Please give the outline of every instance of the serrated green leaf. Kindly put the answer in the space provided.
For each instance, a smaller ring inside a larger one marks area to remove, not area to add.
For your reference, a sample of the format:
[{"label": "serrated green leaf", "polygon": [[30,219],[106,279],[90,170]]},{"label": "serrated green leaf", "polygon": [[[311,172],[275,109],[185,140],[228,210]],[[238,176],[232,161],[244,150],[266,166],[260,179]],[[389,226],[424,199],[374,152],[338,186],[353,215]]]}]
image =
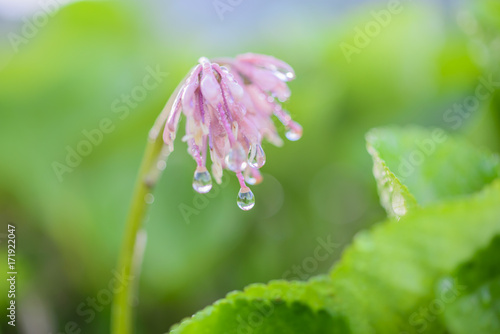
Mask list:
[{"label": "serrated green leaf", "polygon": [[417,127],[390,127],[371,130],[366,136],[368,151],[374,160],[374,175],[376,179],[381,201],[389,216],[401,217],[417,205],[424,206],[441,201],[477,192],[500,175],[499,161],[497,156],[478,150],[464,140],[453,137],[440,129],[427,130]]},{"label": "serrated green leaf", "polygon": [[248,333],[262,334],[283,333],[297,334],[308,333],[314,334],[343,333],[349,333],[344,316],[334,310],[331,287],[329,279],[320,277],[309,282],[297,282],[275,281],[268,284],[255,284],[248,287],[242,292],[233,292],[228,294],[225,299],[220,300],[171,329],[171,334],[212,333],[239,334]]},{"label": "serrated green leaf", "polygon": [[404,215],[409,211],[418,206],[417,202],[406,186],[402,184],[398,178],[392,173],[383,159],[381,159],[377,151],[369,144],[367,145],[368,151],[372,155],[373,163],[373,172],[376,182],[381,204],[386,211],[389,217],[400,217]]}]

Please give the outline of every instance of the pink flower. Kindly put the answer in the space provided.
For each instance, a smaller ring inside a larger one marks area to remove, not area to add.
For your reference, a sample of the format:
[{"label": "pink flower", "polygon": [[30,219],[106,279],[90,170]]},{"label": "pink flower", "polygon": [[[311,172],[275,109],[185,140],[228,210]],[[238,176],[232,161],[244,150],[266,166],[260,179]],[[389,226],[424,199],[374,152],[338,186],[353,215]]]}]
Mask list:
[{"label": "pink flower", "polygon": [[294,142],[302,136],[302,127],[291,119],[290,115],[283,109],[280,103],[286,101],[290,96],[290,91],[286,83],[295,78],[294,70],[286,63],[270,56],[249,53],[240,55],[235,58],[222,58],[211,61],[205,57],[199,58],[199,64],[194,67],[180,88],[166,122],[163,138],[172,151],[181,112],[186,116],[186,133],[182,140],[188,142],[188,150],[198,165],[194,175],[193,188],[200,193],[207,193],[212,187],[211,177],[206,167],[207,149],[210,153],[212,173],[217,182],[221,182],[223,168],[235,172],[241,187],[238,196],[238,206],[245,211],[251,209],[255,202],[254,195],[245,183],[254,184],[259,183],[262,179],[259,169],[265,164],[266,158],[262,145],[263,138],[277,146],[282,146],[282,141],[278,134],[272,118],[274,114],[287,128],[286,137]]}]

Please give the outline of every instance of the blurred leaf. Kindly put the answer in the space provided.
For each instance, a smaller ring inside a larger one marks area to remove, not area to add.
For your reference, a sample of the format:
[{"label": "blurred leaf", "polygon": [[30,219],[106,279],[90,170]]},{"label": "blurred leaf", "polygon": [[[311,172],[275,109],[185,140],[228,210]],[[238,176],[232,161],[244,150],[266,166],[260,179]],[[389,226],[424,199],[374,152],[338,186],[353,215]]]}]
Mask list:
[{"label": "blurred leaf", "polygon": [[444,320],[453,333],[459,334],[466,333],[478,332],[487,334],[500,333],[500,268],[498,265],[498,255],[500,252],[500,238],[498,235],[487,248],[477,252],[473,259],[459,267],[455,275],[460,283],[467,287],[467,293],[459,295],[445,311],[444,316]]},{"label": "blurred leaf", "polygon": [[373,172],[377,182],[381,202],[389,216],[401,216],[419,204],[423,206],[458,196],[474,193],[482,188],[500,175],[500,167],[498,157],[489,153],[478,150],[463,139],[452,137],[440,129],[428,130],[416,127],[389,127],[370,130],[366,137],[368,150],[372,156],[374,164]]}]

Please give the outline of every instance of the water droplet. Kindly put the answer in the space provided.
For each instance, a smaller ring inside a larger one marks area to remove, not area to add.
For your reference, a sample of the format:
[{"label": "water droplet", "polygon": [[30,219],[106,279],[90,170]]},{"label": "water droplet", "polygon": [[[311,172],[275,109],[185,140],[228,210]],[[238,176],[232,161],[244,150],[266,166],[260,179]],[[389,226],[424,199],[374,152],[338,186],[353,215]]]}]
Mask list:
[{"label": "water droplet", "polygon": [[207,193],[211,190],[212,186],[212,182],[210,174],[205,167],[198,167],[195,172],[194,175],[193,182],[192,186],[195,191],[202,194]]},{"label": "water droplet", "polygon": [[404,216],[407,212],[406,202],[404,197],[399,188],[398,190],[392,193],[392,209],[395,215],[399,217]]},{"label": "water droplet", "polygon": [[157,168],[162,171],[165,170],[166,166],[166,161],[164,160],[159,160],[157,163]]},{"label": "water droplet", "polygon": [[245,181],[247,184],[254,185],[259,184],[263,181],[263,177],[262,176],[259,172],[258,170],[252,168],[248,168],[245,170],[244,177]]},{"label": "water droplet", "polygon": [[242,171],[242,170],[246,168],[247,164],[247,160],[245,152],[243,148],[240,144],[239,144],[232,148],[231,148],[225,158],[225,161],[227,168],[234,172]]},{"label": "water droplet", "polygon": [[152,204],[154,201],[154,195],[150,193],[147,193],[144,198],[145,202],[148,204]]},{"label": "water droplet", "polygon": [[292,80],[295,78],[295,74],[292,72],[288,71],[284,69],[277,69],[277,70],[273,72],[276,77],[281,80],[285,82],[287,82]]},{"label": "water droplet", "polygon": [[250,174],[250,175],[245,176],[245,182],[249,184],[249,185],[253,185],[257,184],[257,180],[254,176]]},{"label": "water droplet", "polygon": [[257,145],[251,145],[250,148],[248,158],[248,163],[251,167],[259,169],[260,168],[265,164],[266,160],[265,152],[260,144],[255,144]]},{"label": "water droplet", "polygon": [[250,174],[246,176],[245,177],[245,182],[249,184],[250,185],[256,185],[262,183],[263,179],[262,175],[254,175]]},{"label": "water droplet", "polygon": [[237,203],[240,209],[247,211],[253,208],[255,204],[255,199],[254,195],[250,189],[248,188],[241,188],[238,194],[237,199]]},{"label": "water droplet", "polygon": [[302,128],[299,124],[295,123],[291,126],[291,128],[290,126],[285,134],[286,138],[291,141],[295,141],[299,140],[302,136]]}]

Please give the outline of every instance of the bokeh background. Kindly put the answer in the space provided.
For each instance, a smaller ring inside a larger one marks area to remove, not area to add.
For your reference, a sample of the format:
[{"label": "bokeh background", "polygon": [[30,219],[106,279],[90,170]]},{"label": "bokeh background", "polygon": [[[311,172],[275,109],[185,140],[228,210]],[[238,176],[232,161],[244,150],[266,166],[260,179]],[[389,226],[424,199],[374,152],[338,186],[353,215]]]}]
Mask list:
[{"label": "bokeh background", "polygon": [[[77,312],[82,303],[102,295],[113,275],[131,195],[149,128],[177,84],[200,57],[232,56],[249,51],[274,55],[293,65],[298,78],[290,84],[293,94],[285,106],[304,128],[304,137],[279,149],[269,145],[264,146],[268,158],[264,170],[265,182],[253,188],[258,203],[251,212],[242,212],[235,204],[238,185],[232,174],[212,198],[196,196],[190,184],[195,166],[180,139],[155,193],[155,200],[147,222],[148,239],[137,298],[137,333],[165,333],[172,324],[223,297],[228,292],[252,283],[281,278],[298,266],[301,280],[328,271],[355,233],[386,217],[379,204],[369,156],[365,150],[364,134],[374,126],[417,123],[463,133],[477,144],[500,152],[500,99],[497,91],[491,100],[483,101],[454,129],[444,116],[447,110],[474,93],[482,78],[500,80],[500,6],[498,1],[400,1],[401,12],[393,15],[361,48],[356,43],[357,33],[376,21],[373,13],[388,9],[390,1],[223,1],[62,1],[0,0],[0,209],[1,215],[0,246],[4,255],[7,222],[17,227],[18,333],[65,333],[67,322],[75,322],[82,333],[105,333],[109,331],[110,303],[100,301],[92,319]],[[98,129],[103,119],[111,120],[112,128],[70,172],[55,173],[54,162],[64,164],[69,150],[76,149],[86,138],[84,132]],[[132,101],[126,111],[116,112],[117,105],[141,83],[151,68],[167,73],[155,89],[148,90],[144,99]],[[329,238],[339,246],[329,258],[304,266],[320,243],[317,238]],[[7,286],[4,279],[0,280],[0,309],[7,307]],[[14,331],[1,317],[0,330],[6,334]],[[347,44],[358,49],[348,57],[343,50]],[[192,213],[187,219],[181,207]],[[6,255],[0,259],[6,269]]]}]

